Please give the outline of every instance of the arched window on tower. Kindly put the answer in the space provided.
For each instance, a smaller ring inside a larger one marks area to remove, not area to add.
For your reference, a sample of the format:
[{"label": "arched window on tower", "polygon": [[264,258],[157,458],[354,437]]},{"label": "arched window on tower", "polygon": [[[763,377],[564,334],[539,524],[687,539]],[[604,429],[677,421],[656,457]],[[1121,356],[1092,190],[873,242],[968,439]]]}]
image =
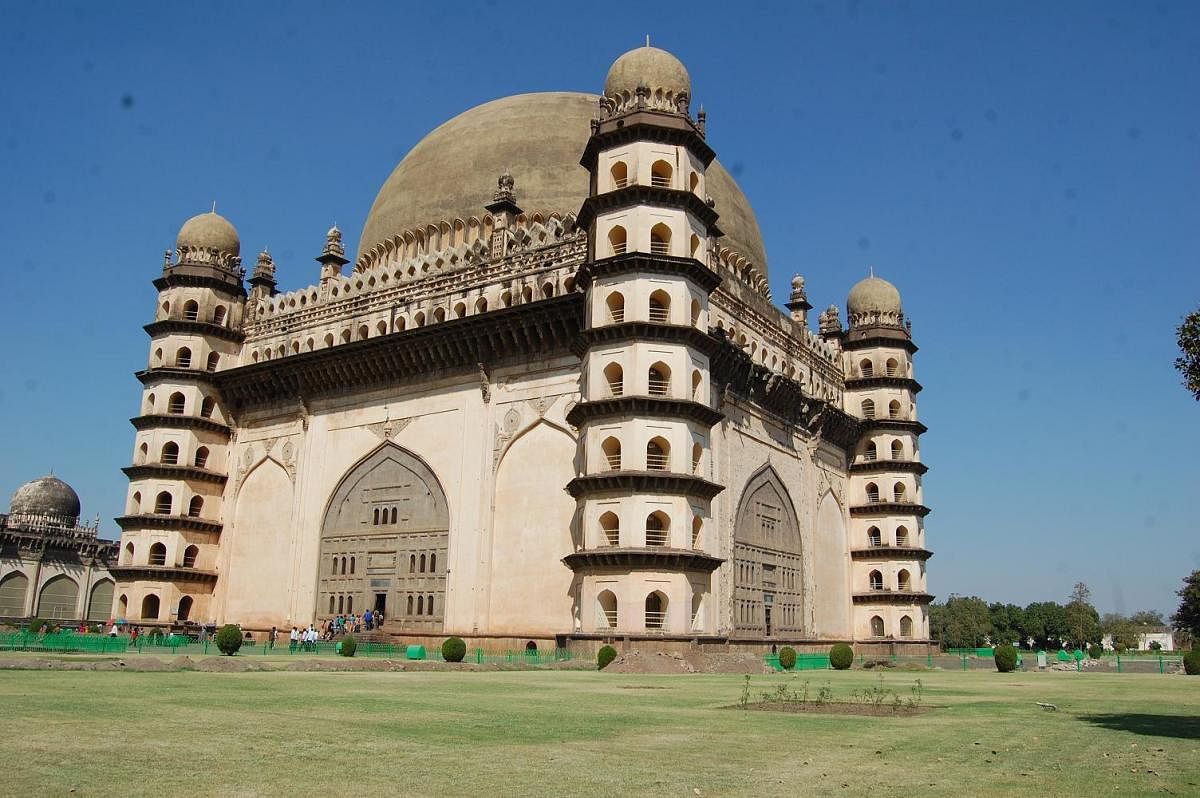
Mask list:
[{"label": "arched window on tower", "polygon": [[689,192],[697,193],[699,188],[700,178],[699,173],[694,171],[689,174]]},{"label": "arched window on tower", "polygon": [[670,188],[672,183],[672,167],[666,160],[656,160],[651,167],[651,185],[655,187],[664,188]]},{"label": "arched window on tower", "polygon": [[670,322],[670,312],[671,300],[668,293],[660,289],[655,291],[650,295],[648,312],[649,314],[649,321],[653,323],[666,324]]},{"label": "arched window on tower", "polygon": [[884,590],[882,573],[878,570],[872,570],[869,574],[869,586],[871,591],[880,591]]},{"label": "arched window on tower", "polygon": [[890,419],[897,419],[901,418],[901,403],[897,400],[893,400],[889,402],[888,410]]},{"label": "arched window on tower", "polygon": [[670,378],[671,372],[669,367],[665,364],[661,362],[657,362],[648,369],[648,394],[652,396],[665,396],[669,395],[670,389]]},{"label": "arched window on tower", "polygon": [[148,564],[154,566],[164,566],[166,563],[166,546],[160,542],[156,542],[151,546],[149,556]]},{"label": "arched window on tower", "polygon": [[197,518],[201,516],[204,502],[202,496],[194,496],[189,503],[188,517]]},{"label": "arched window on tower", "polygon": [[170,465],[174,465],[178,464],[179,448],[177,444],[173,442],[168,442],[161,448],[160,459],[160,463]]},{"label": "arched window on tower", "polygon": [[226,307],[222,305],[217,305],[213,313],[212,323],[219,326],[223,326],[226,318],[227,311]]},{"label": "arched window on tower", "polygon": [[697,234],[692,234],[689,241],[690,245],[690,253],[692,258],[698,260],[703,260],[703,251],[702,240]]},{"label": "arched window on tower", "polygon": [[670,518],[661,511],[656,511],[647,515],[646,524],[646,546],[668,546],[669,540]]},{"label": "arched window on tower", "polygon": [[699,369],[692,371],[692,401],[700,401],[700,397],[702,382],[702,375]]},{"label": "arched window on tower", "polygon": [[195,568],[199,553],[199,548],[195,545],[190,545],[185,550],[182,565],[186,568]]},{"label": "arched window on tower", "polygon": [[209,455],[209,451],[207,447],[201,446],[196,451],[193,465],[197,468],[206,468],[207,462]]},{"label": "arched window on tower", "polygon": [[893,358],[889,358],[885,363],[886,375],[889,377],[893,377],[898,375],[898,364],[897,360]]},{"label": "arched window on tower", "polygon": [[170,515],[173,508],[173,500],[170,492],[164,491],[157,495],[155,503],[155,514],[164,515]]},{"label": "arched window on tower", "polygon": [[900,618],[900,636],[903,638],[909,638],[913,637],[913,622],[911,616],[905,615]]},{"label": "arched window on tower", "polygon": [[201,411],[201,416],[205,418],[212,418],[215,408],[215,399],[212,397],[205,397],[202,402]]},{"label": "arched window on tower", "polygon": [[184,346],[177,351],[175,361],[175,366],[179,368],[190,368],[192,355],[191,350]]},{"label": "arched window on tower", "polygon": [[616,225],[608,232],[608,237],[611,255],[618,255],[625,254],[627,250],[627,233],[624,227]]},{"label": "arched window on tower", "polygon": [[604,375],[607,385],[609,396],[618,397],[623,395],[623,370],[620,364],[613,362],[604,367]]},{"label": "arched window on tower", "polygon": [[897,588],[901,591],[911,591],[912,588],[910,572],[906,569],[901,569],[897,575]]},{"label": "arched window on tower", "polygon": [[899,440],[893,440],[890,447],[891,451],[891,459],[896,460],[904,460],[904,450],[903,443]]},{"label": "arched window on tower", "polygon": [[871,361],[868,359],[864,359],[860,361],[859,368],[861,376],[865,378],[873,377],[873,367]]},{"label": "arched window on tower", "polygon": [[878,486],[872,482],[868,482],[865,488],[868,503],[879,503],[880,499]]},{"label": "arched window on tower", "polygon": [[882,545],[882,539],[880,529],[877,527],[873,526],[868,529],[868,544],[873,547],[878,547]]},{"label": "arched window on tower", "polygon": [[895,503],[906,503],[908,499],[906,488],[903,482],[895,482],[893,489],[893,495]]},{"label": "arched window on tower", "polygon": [[606,304],[609,314],[609,318],[612,323],[620,323],[624,321],[624,295],[615,291],[608,294],[606,298]]},{"label": "arched window on tower", "polygon": [[702,470],[703,446],[698,442],[694,442],[692,449],[692,473],[695,475],[700,475]]},{"label": "arched window on tower", "polygon": [[197,302],[193,300],[189,300],[184,304],[183,311],[183,318],[188,321],[195,321],[198,319],[199,311],[199,307]]},{"label": "arched window on tower", "polygon": [[864,399],[861,403],[861,409],[862,417],[866,419],[875,419],[875,406],[873,400],[869,399]]},{"label": "arched window on tower", "polygon": [[610,174],[614,190],[625,188],[628,184],[628,165],[623,161],[616,161],[610,169]]},{"label": "arched window on tower", "polygon": [[871,463],[877,459],[877,444],[873,441],[869,441],[864,448],[864,460]]},{"label": "arched window on tower", "polygon": [[670,228],[664,223],[658,223],[651,228],[650,235],[650,250],[652,254],[659,255],[671,255],[671,250],[670,246],[672,234]]},{"label": "arched window on tower", "polygon": [[618,603],[615,594],[609,590],[605,590],[600,592],[597,598],[597,624],[603,628],[615,629],[617,625],[618,615]]},{"label": "arched window on tower", "polygon": [[907,527],[903,526],[899,526],[896,530],[895,535],[896,545],[903,547],[909,545],[909,535]]},{"label": "arched window on tower", "polygon": [[660,630],[666,627],[667,619],[668,598],[660,591],[656,591],[646,596],[644,619],[646,630]]},{"label": "arched window on tower", "polygon": [[206,369],[209,372],[213,372],[217,371],[219,363],[219,354],[215,352],[211,352],[207,358]]},{"label": "arched window on tower", "polygon": [[873,616],[870,621],[871,629],[871,635],[874,637],[881,638],[885,636],[885,627],[883,619],[879,616]]},{"label": "arched window on tower", "polygon": [[703,527],[703,523],[702,518],[698,515],[694,515],[692,521],[692,536],[691,540],[693,549],[697,549],[701,548],[701,538]]},{"label": "arched window on tower", "polygon": [[664,438],[659,436],[648,441],[646,449],[646,470],[663,471],[670,470],[670,443]]},{"label": "arched window on tower", "polygon": [[602,514],[599,519],[599,523],[603,538],[603,543],[612,546],[618,546],[620,541],[620,526],[619,517],[614,513],[609,511]]},{"label": "arched window on tower", "polygon": [[620,441],[614,437],[608,437],[602,442],[601,447],[604,457],[605,464],[609,470],[620,470],[622,463],[622,454]]}]

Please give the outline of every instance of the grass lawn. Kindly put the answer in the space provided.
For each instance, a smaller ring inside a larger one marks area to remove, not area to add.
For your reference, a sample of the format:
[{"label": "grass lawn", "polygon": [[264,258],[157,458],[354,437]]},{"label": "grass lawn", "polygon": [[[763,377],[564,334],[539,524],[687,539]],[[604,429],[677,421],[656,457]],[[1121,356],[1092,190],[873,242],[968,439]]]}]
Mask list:
[{"label": "grass lawn", "polygon": [[[783,795],[832,794],[987,795],[1200,794],[1200,678],[1138,674],[935,672],[886,673],[885,684],[907,697],[914,678],[923,680],[925,705],[941,707],[915,717],[885,717],[749,712],[725,708],[738,703],[744,677],[736,675],[640,676],[575,671],[338,673],[171,673],[0,671],[1,741],[8,762],[2,791],[8,795],[438,795]],[[797,688],[808,679],[811,694],[828,681],[837,700],[879,681],[871,672],[818,672],[752,677],[754,698],[785,680]],[[1044,712],[1036,701],[1056,703],[1060,711]]]}]

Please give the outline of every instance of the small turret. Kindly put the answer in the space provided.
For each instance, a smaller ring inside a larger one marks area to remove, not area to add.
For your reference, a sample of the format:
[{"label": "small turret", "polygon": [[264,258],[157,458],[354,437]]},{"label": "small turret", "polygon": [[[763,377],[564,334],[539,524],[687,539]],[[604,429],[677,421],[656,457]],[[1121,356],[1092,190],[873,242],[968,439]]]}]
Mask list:
[{"label": "small turret", "polygon": [[341,276],[341,268],[350,261],[346,258],[340,230],[335,223],[326,233],[326,242],[321,255],[315,259],[321,264],[321,271],[320,280],[323,285],[333,278]]}]

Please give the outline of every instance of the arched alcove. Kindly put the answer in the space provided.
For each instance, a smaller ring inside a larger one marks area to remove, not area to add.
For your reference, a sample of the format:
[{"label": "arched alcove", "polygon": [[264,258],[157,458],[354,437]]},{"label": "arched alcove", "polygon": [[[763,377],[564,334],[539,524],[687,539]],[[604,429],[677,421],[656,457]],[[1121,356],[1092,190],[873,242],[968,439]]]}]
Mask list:
[{"label": "arched alcove", "polygon": [[[345,592],[362,609],[383,610],[385,616],[396,621],[401,628],[440,633],[444,619],[447,553],[449,540],[449,510],[444,489],[430,467],[415,454],[392,443],[384,443],[352,467],[338,484],[326,509],[321,535],[321,560],[340,561],[340,569],[319,574],[318,597]],[[427,595],[419,613],[402,613],[402,598],[418,592],[436,595],[436,602]],[[318,600],[316,612],[324,610]]]},{"label": "arched alcove", "polygon": [[246,476],[236,495],[232,529],[227,528],[222,537],[223,547],[228,536],[230,547],[229,566],[224,577],[227,581],[226,616],[248,626],[264,626],[281,625],[289,616],[289,599],[292,570],[292,523],[293,487],[286,470],[275,460],[268,458],[260,463]]},{"label": "arched alcove", "polygon": [[771,466],[763,466],[747,482],[741,496],[734,529],[734,602],[748,612],[733,614],[734,629],[757,634],[801,634],[805,629],[804,548],[799,524],[791,498],[781,478]]}]

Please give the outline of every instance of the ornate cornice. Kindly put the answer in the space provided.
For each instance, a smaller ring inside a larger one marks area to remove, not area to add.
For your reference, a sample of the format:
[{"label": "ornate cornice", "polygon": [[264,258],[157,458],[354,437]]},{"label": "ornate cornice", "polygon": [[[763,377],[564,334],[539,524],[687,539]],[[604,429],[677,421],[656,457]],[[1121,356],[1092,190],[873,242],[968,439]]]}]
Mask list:
[{"label": "ornate cornice", "polygon": [[589,262],[581,266],[576,275],[577,284],[586,289],[594,279],[632,273],[649,273],[685,277],[711,294],[722,282],[722,277],[695,259],[638,252],[629,252]]},{"label": "ornate cornice", "polygon": [[223,527],[221,523],[190,516],[147,514],[118,516],[115,521],[124,531],[148,528],[172,530],[183,530],[214,533],[220,533]]},{"label": "ornate cornice", "polygon": [[217,579],[217,573],[212,571],[176,566],[132,565],[116,565],[108,567],[109,573],[119,581],[153,580],[160,581],[199,582],[215,583]]},{"label": "ornate cornice", "polygon": [[593,420],[614,417],[631,416],[682,419],[692,421],[705,427],[711,427],[724,418],[724,414],[705,405],[694,401],[650,396],[637,396],[628,395],[578,403],[573,406],[566,416],[567,422],[576,427]]},{"label": "ornate cornice", "polygon": [[513,359],[567,351],[582,327],[584,295],[577,293],[452,320],[310,352],[300,353],[211,374],[227,405],[235,410],[282,401],[292,401],[398,384],[414,376],[467,370],[476,373],[481,363],[490,366]]},{"label": "ornate cornice", "polygon": [[721,235],[716,227],[719,214],[692,191],[634,183],[630,183],[623,188],[590,196],[583,203],[577,216],[577,222],[580,227],[587,228],[599,213],[622,208],[648,205],[662,207],[685,209],[703,223],[710,235]]},{"label": "ornate cornice", "polygon": [[927,427],[919,421],[897,419],[878,418],[874,419],[860,419],[859,423],[863,433],[869,433],[880,430],[885,431],[895,431],[908,432],[920,435],[928,431]]},{"label": "ornate cornice", "polygon": [[576,572],[606,569],[700,572],[712,574],[725,560],[702,551],[661,547],[632,548],[612,547],[577,551],[562,558],[562,562]]},{"label": "ornate cornice", "polygon": [[174,266],[160,277],[153,281],[154,286],[159,292],[177,287],[206,288],[218,291],[224,294],[232,300],[243,299],[247,296],[240,278],[230,274],[220,277],[214,276],[210,273],[189,273],[181,271],[179,266]]},{"label": "ornate cornice", "polygon": [[902,349],[911,354],[917,353],[918,349],[905,330],[898,328],[887,328],[874,327],[863,330],[852,330],[844,334],[842,341],[842,348],[846,351],[856,351],[877,348],[895,348]]},{"label": "ornate cornice", "polygon": [[217,433],[223,435],[227,438],[231,436],[231,430],[229,426],[208,418],[179,414],[151,414],[131,418],[130,423],[138,430],[161,428],[192,429]]},{"label": "ornate cornice", "polygon": [[602,493],[620,493],[624,494],[645,493],[676,495],[688,495],[707,500],[712,498],[724,490],[724,486],[709,481],[697,476],[661,471],[618,470],[599,474],[578,476],[569,482],[565,489],[575,498]]},{"label": "ornate cornice", "polygon": [[579,334],[573,345],[573,352],[581,358],[591,346],[642,341],[650,341],[660,343],[673,343],[687,346],[710,357],[718,344],[717,340],[692,326],[663,324],[639,321],[632,321],[586,329]]},{"label": "ornate cornice", "polygon": [[928,467],[921,462],[908,460],[896,460],[880,459],[873,461],[855,462],[850,465],[849,471],[854,474],[874,474],[894,472],[901,473],[914,473],[922,476],[928,471]]},{"label": "ornate cornice", "polygon": [[855,517],[886,516],[915,516],[924,517],[931,512],[930,508],[920,504],[897,502],[876,502],[863,505],[855,505],[850,507],[850,516]]},{"label": "ornate cornice", "polygon": [[117,559],[118,547],[117,542],[100,539],[92,535],[73,535],[50,531],[24,529],[19,526],[9,526],[3,523],[0,527],[0,546],[7,547],[12,546],[21,551],[53,559],[52,555],[59,552],[68,552],[74,555],[93,558],[102,564]]},{"label": "ornate cornice", "polygon": [[850,378],[845,379],[845,389],[850,390],[862,390],[880,388],[896,388],[909,390],[913,394],[919,393],[923,388],[916,380],[906,377],[882,375],[878,376]]},{"label": "ornate cornice", "polygon": [[163,382],[186,382],[212,386],[215,372],[209,372],[203,369],[189,368],[182,368],[170,366],[159,366],[135,372],[135,376],[147,387]]},{"label": "ornate cornice", "polygon": [[224,485],[228,476],[208,470],[186,465],[174,465],[157,463],[128,466],[121,469],[130,480],[145,478],[162,478],[176,480],[199,481]]},{"label": "ornate cornice", "polygon": [[649,110],[641,110],[600,121],[586,146],[580,162],[584,168],[594,172],[599,151],[634,142],[652,142],[684,146],[707,167],[716,158],[716,153],[705,141],[701,133],[691,121],[680,115]]},{"label": "ornate cornice", "polygon": [[854,604],[908,604],[925,605],[931,603],[936,596],[921,592],[881,590],[862,593],[854,593],[852,599]]},{"label": "ornate cornice", "polygon": [[893,546],[874,546],[863,549],[852,549],[850,553],[853,560],[912,560],[925,561],[933,557],[933,552],[922,548]]},{"label": "ornate cornice", "polygon": [[245,335],[241,331],[208,322],[180,319],[164,319],[144,325],[143,329],[152,337],[159,335],[180,334],[190,334],[217,338],[236,343],[240,343],[245,340]]}]

